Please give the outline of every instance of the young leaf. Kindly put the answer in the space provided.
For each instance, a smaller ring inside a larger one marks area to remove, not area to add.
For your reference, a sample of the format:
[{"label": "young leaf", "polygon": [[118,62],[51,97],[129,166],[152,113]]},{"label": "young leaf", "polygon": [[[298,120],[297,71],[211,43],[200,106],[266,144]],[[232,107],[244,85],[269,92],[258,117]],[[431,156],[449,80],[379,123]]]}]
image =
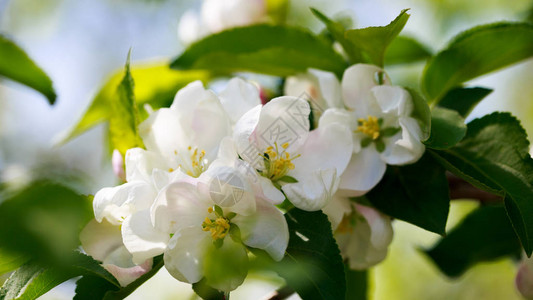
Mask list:
[{"label": "young leaf", "polygon": [[331,231],[331,226],[326,216],[321,211],[307,212],[294,208],[285,214],[286,219],[289,227],[290,237],[286,255],[282,261],[276,264],[275,269],[278,274],[286,280],[288,286],[294,289],[302,299],[343,299],[345,295],[346,285],[344,271],[344,266],[340,252]]},{"label": "young leaf", "polygon": [[385,53],[390,44],[399,34],[405,25],[409,17],[406,10],[402,10],[398,17],[389,24],[382,27],[370,27],[366,28],[349,30],[345,32],[345,38],[350,41],[357,47],[363,51],[368,58],[370,62],[381,67],[384,65]]},{"label": "young leaf", "polygon": [[473,109],[479,102],[493,91],[492,89],[483,88],[479,87],[474,87],[472,88],[456,88],[449,91],[442,99],[439,103],[439,106],[457,111],[463,118],[467,117]]},{"label": "young leaf", "polygon": [[439,102],[446,92],[464,82],[533,56],[533,25],[526,23],[498,23],[473,28],[461,34],[453,40],[447,48],[436,55],[427,63],[422,80],[422,89],[432,102]]},{"label": "young leaf", "polygon": [[[170,69],[166,63],[159,63],[141,64],[137,66],[132,66],[130,71],[131,75],[135,82],[134,89],[135,100],[138,107],[142,108],[141,106],[146,103],[153,107],[154,109],[170,105],[177,91],[190,82],[197,80],[206,81],[210,76],[208,72],[195,70],[179,71]],[[112,112],[110,104],[116,96],[116,91],[119,84],[125,75],[123,69],[113,74],[99,91],[83,116],[76,125],[65,137],[61,143],[64,143],[96,125],[103,122],[108,121],[112,114]]]},{"label": "young leaf", "polygon": [[443,235],[445,232],[445,227],[449,210],[449,197],[448,182],[445,175],[444,169],[429,155],[425,154],[417,163],[410,165],[399,167],[389,167],[384,177],[379,184],[366,195],[368,200],[377,208],[381,211],[391,216],[413,224],[432,232]]},{"label": "young leaf", "polygon": [[333,72],[340,77],[347,66],[343,58],[324,40],[301,28],[286,26],[277,26],[263,24],[234,28],[211,35],[193,44],[171,64],[171,68],[182,69],[201,69],[222,72],[248,71],[280,76],[286,76],[307,71],[308,68],[315,68]]},{"label": "young leaf", "polygon": [[363,61],[361,50],[354,45],[351,41],[345,38],[345,33],[346,29],[342,23],[334,21],[330,19],[318,10],[311,8],[312,13],[323,23],[325,24],[327,29],[331,34],[335,40],[339,42],[350,59],[350,63],[353,64],[359,63]]},{"label": "young leaf", "polygon": [[506,256],[512,256],[519,257],[521,250],[520,242],[515,234],[507,216],[504,208],[500,206],[482,206],[471,213],[456,227],[445,237],[440,240],[435,246],[425,252],[435,263],[443,273],[450,277],[456,277],[461,275],[471,267],[480,262],[491,261]]},{"label": "young leaf", "polygon": [[440,107],[436,107],[432,110],[431,129],[431,134],[428,140],[424,142],[427,147],[434,149],[446,149],[455,145],[465,136],[467,127],[463,118],[455,111]]},{"label": "young leaf", "polygon": [[6,37],[0,34],[0,62],[0,76],[4,76],[10,79],[21,83],[36,90],[45,96],[48,100],[50,104],[54,104],[56,98],[56,94],[53,88],[51,79],[45,74],[43,70],[36,65],[20,47]]},{"label": "young leaf", "polygon": [[450,149],[439,151],[433,151],[433,155],[450,171],[480,188],[499,195],[505,195],[506,209],[512,224],[527,254],[531,255],[533,247],[533,219],[529,218],[533,213],[533,164],[533,160],[529,154],[529,143],[525,132],[518,120],[508,113],[494,113],[468,123],[466,136],[460,143]]},{"label": "young leaf", "polygon": [[69,189],[58,184],[43,181],[31,183],[28,187],[0,203],[0,246],[3,250],[43,261],[54,263],[69,263],[69,253],[79,245],[79,233],[82,228],[93,216],[92,207],[85,197],[79,195]]},{"label": "young leaf", "polygon": [[421,61],[431,57],[431,53],[426,47],[421,44],[416,40],[412,38],[403,36],[397,36],[391,43],[387,49],[385,53],[385,60],[384,58],[385,65],[390,65],[411,63]]},{"label": "young leaf", "polygon": [[118,149],[123,156],[128,149],[136,147],[143,147],[143,143],[138,133],[139,118],[137,108],[135,104],[134,93],[133,88],[134,84],[130,69],[130,58],[131,50],[129,51],[125,69],[125,74],[116,91],[117,96],[111,102],[112,115],[110,117],[109,127],[111,140],[114,149]]}]

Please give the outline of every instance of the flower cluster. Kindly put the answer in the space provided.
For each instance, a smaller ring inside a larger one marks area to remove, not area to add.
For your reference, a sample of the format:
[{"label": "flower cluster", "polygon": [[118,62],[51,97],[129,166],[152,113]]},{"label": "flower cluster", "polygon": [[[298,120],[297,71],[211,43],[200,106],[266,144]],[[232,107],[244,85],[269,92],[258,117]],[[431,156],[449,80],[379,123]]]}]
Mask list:
[{"label": "flower cluster", "polygon": [[[146,149],[135,148],[128,150],[125,156],[125,183],[119,186],[101,189],[94,197],[95,220],[82,233],[82,243],[86,252],[103,261],[105,266],[125,285],[150,268],[153,257],[163,254],[166,270],[180,281],[194,283],[206,278],[210,286],[223,291],[233,290],[243,282],[247,272],[248,248],[264,249],[276,262],[283,258],[289,241],[288,226],[281,209],[321,210],[328,215],[342,254],[353,269],[364,269],[384,259],[392,237],[391,219],[372,208],[352,201],[349,197],[360,196],[377,184],[384,174],[387,164],[399,165],[416,162],[424,151],[418,121],[411,117],[413,106],[410,94],[400,87],[392,86],[384,71],[372,65],[357,64],[347,69],[341,83],[331,74],[311,69],[308,74],[290,78],[286,82],[286,96],[277,97],[262,106],[257,87],[241,78],[230,79],[225,90],[217,94],[204,88],[201,82],[193,82],[179,91],[170,107],[156,110],[138,127]],[[221,277],[216,266],[230,259],[233,267]],[[113,246],[98,246],[107,242],[98,238],[105,229]],[[312,98],[300,97],[304,92]]]}]

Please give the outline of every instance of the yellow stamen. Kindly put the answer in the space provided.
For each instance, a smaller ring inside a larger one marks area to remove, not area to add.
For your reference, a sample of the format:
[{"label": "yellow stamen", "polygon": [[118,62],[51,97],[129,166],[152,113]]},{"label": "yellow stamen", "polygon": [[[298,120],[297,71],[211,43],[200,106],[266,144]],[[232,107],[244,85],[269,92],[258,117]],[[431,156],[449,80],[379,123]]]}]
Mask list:
[{"label": "yellow stamen", "polygon": [[[209,231],[213,240],[223,239],[229,232],[230,224],[229,220],[223,217],[218,217],[214,220],[208,218],[207,216],[202,224],[202,231]],[[214,208],[210,207],[208,209],[208,213],[212,213]]]},{"label": "yellow stamen", "polygon": [[285,150],[290,146],[288,142],[281,145],[282,149],[280,153],[277,143],[274,143],[274,147],[272,146],[268,147],[265,152],[262,156],[265,161],[265,169],[261,171],[261,175],[274,181],[278,180],[284,176],[287,175],[288,171],[294,169],[295,167],[292,161],[301,155],[298,155],[291,157],[290,153]]},{"label": "yellow stamen", "polygon": [[358,121],[360,125],[358,126],[356,131],[361,132],[372,138],[374,140],[378,139],[380,135],[380,130],[379,121],[377,117],[370,115],[366,118],[368,119],[360,118]]}]

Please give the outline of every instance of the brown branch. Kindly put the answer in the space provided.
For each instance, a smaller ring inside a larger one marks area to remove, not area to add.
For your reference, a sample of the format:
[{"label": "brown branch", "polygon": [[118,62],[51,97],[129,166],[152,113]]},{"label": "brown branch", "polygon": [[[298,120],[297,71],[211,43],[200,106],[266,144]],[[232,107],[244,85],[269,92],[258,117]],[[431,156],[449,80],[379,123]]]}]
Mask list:
[{"label": "brown branch", "polygon": [[502,202],[502,197],[482,190],[475,187],[466,181],[460,178],[449,172],[447,172],[446,175],[448,180],[450,193],[450,199],[471,199],[476,200],[483,204],[493,204]]}]

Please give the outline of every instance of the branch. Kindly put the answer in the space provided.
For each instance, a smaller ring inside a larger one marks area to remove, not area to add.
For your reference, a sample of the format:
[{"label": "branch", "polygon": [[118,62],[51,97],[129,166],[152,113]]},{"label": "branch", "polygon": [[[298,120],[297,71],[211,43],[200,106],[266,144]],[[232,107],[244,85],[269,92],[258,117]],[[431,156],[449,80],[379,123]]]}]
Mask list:
[{"label": "branch", "polygon": [[477,188],[472,185],[466,181],[460,178],[449,172],[445,172],[448,180],[450,193],[450,199],[473,199],[478,201],[483,204],[491,204],[500,203],[503,199],[501,196],[490,193]]}]

